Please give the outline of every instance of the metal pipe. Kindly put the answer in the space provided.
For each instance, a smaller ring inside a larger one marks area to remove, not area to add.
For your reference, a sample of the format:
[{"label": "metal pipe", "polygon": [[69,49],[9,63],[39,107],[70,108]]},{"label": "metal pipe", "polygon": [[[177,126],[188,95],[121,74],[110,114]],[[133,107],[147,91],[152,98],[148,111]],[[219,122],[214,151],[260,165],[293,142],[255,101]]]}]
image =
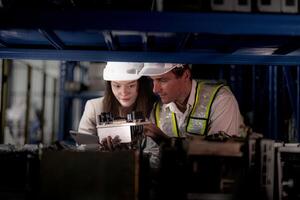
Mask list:
[{"label": "metal pipe", "polygon": [[4,143],[4,134],[6,123],[6,113],[8,98],[8,86],[9,66],[13,65],[12,64],[12,60],[9,60],[6,59],[2,60],[2,69],[1,88],[1,104],[0,113],[1,119],[0,140],[0,144]]},{"label": "metal pipe", "polygon": [[254,124],[255,118],[255,107],[256,103],[255,105],[256,99],[256,72],[255,65],[252,65],[252,92],[251,90],[252,94],[252,106],[251,104],[253,115],[251,121],[252,119],[252,125]]},{"label": "metal pipe", "polygon": [[62,140],[64,135],[65,123],[65,95],[64,86],[66,81],[67,69],[66,62],[62,62],[60,68],[60,95],[59,112],[59,129],[57,138],[58,140]]},{"label": "metal pipe", "polygon": [[300,119],[300,102],[299,104],[300,100],[300,65],[298,65],[297,68],[297,92],[296,99],[297,97],[296,110],[296,132],[297,136],[295,137],[299,140],[297,141],[300,142],[300,127],[299,123]]},{"label": "metal pipe", "polygon": [[[296,89],[294,87],[294,82],[290,71],[290,67],[288,66],[283,66],[283,72],[286,83],[288,93],[290,102],[291,104],[292,110],[295,111],[296,109],[296,101],[295,103],[296,97],[295,93]],[[294,116],[294,113],[293,114]]]},{"label": "metal pipe", "polygon": [[278,139],[278,113],[277,109],[278,103],[278,83],[277,85],[278,79],[278,66],[273,66],[273,73],[274,71],[273,80],[273,112],[274,116],[273,117],[273,127],[274,135],[274,139]]},{"label": "metal pipe", "polygon": [[47,75],[45,71],[43,71],[43,77],[42,94],[42,103],[41,114],[40,118],[41,128],[41,141],[43,144],[44,140],[44,128],[45,122],[44,124],[45,120],[45,102],[46,92],[46,88],[47,82],[46,84],[47,76]]},{"label": "metal pipe", "polygon": [[27,84],[26,99],[26,103],[25,120],[24,134],[25,140],[25,144],[28,144],[30,141],[30,135],[28,134],[29,124],[30,109],[31,105],[30,106],[31,98],[31,83],[32,69],[30,65],[28,63],[27,66]]},{"label": "metal pipe", "polygon": [[53,81],[53,95],[52,99],[53,97],[52,113],[52,122],[51,141],[55,141],[57,139],[56,137],[55,130],[56,132],[55,128],[56,108],[56,100],[57,94],[56,90],[57,86],[57,78],[54,78]]},{"label": "metal pipe", "polygon": [[273,133],[273,103],[273,85],[273,66],[269,66],[268,69],[268,87],[269,95],[268,97],[269,101],[268,108],[269,106],[268,121],[268,130],[267,135],[269,139],[271,135],[271,133]]},{"label": "metal pipe", "polygon": [[72,116],[70,113],[66,113],[69,115],[67,116],[65,112],[67,111],[71,111],[72,109],[72,104],[71,99],[66,98],[67,94],[64,88],[66,80],[67,81],[75,80],[74,79],[74,69],[77,65],[77,62],[71,62],[69,61],[67,62],[62,63],[60,70],[60,100],[59,113],[60,111],[59,118],[59,127],[58,140],[63,140],[66,136],[67,138],[68,131],[71,127],[72,121]]}]

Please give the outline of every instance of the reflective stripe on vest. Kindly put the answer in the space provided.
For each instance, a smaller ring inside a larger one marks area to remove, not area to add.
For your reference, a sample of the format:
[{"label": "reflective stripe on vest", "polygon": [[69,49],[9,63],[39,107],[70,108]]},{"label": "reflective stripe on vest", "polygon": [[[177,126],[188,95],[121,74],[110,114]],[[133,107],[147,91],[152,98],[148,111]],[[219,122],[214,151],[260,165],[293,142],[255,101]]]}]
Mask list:
[{"label": "reflective stripe on vest", "polygon": [[[220,85],[202,82],[198,82],[196,87],[195,100],[188,118],[186,128],[186,132],[192,134],[202,135],[206,134],[207,130],[207,125],[210,113],[212,103],[216,95],[219,90],[224,85]],[[180,136],[179,128],[178,127],[175,113],[170,112],[168,108],[165,112],[161,112],[162,103],[158,101],[155,105],[155,122],[157,126],[169,136],[178,137]],[[161,119],[162,119],[166,122],[162,126]]]},{"label": "reflective stripe on vest", "polygon": [[190,113],[187,124],[186,128],[186,132],[188,133],[195,134],[205,135],[207,131],[207,125],[210,113],[211,107],[211,106],[216,95],[219,90],[223,85],[212,84],[210,83],[201,82],[197,84],[195,98],[194,104]]},{"label": "reflective stripe on vest", "polygon": [[[171,137],[173,136],[178,137],[179,137],[179,133],[176,116],[175,113],[171,112],[165,112],[161,113],[161,102],[157,102],[156,104],[155,102],[155,122],[157,126],[158,127],[162,130],[167,134]],[[167,121],[171,121],[171,124],[166,127],[162,127],[161,125],[161,121],[159,121],[163,118],[164,119],[171,119]],[[164,113],[168,115],[162,116],[160,116]],[[171,132],[175,135],[172,135],[168,134],[169,133]]]}]

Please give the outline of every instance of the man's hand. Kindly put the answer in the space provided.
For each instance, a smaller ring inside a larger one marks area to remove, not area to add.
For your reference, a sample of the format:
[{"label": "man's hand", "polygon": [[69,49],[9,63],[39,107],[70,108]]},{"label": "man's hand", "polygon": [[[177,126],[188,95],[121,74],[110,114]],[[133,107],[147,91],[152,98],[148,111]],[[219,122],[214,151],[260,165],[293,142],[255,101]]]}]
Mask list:
[{"label": "man's hand", "polygon": [[154,124],[147,124],[145,125],[144,126],[144,133],[145,135],[150,137],[158,144],[160,144],[162,142],[169,142],[170,138],[166,134],[162,132],[160,128],[159,128]]}]

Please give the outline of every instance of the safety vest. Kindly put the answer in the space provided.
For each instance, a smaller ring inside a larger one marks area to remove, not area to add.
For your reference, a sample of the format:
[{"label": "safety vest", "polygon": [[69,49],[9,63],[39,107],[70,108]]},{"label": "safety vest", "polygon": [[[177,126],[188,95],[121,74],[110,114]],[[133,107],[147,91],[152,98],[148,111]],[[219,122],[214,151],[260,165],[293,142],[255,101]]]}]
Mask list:
[{"label": "safety vest", "polygon": [[[197,82],[195,96],[195,100],[191,110],[188,116],[186,123],[185,131],[190,134],[202,135],[206,135],[208,126],[207,126],[210,114],[211,106],[217,93],[224,85],[222,84],[218,84],[203,82]],[[154,108],[155,122],[157,126],[165,133],[169,136],[174,137],[178,137],[182,136],[177,125],[176,114],[168,109],[162,112],[162,102],[160,101],[155,104]],[[164,120],[164,123],[161,123],[161,120]]]}]

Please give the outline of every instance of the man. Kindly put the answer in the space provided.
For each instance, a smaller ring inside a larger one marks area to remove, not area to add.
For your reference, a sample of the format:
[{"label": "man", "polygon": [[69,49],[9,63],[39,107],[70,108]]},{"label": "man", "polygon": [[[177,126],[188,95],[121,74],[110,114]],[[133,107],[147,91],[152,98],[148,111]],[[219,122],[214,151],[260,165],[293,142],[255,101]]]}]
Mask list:
[{"label": "man", "polygon": [[237,101],[229,88],[221,84],[214,84],[194,81],[191,77],[191,71],[188,65],[182,64],[145,63],[144,67],[139,74],[145,76],[149,76],[153,81],[153,92],[160,96],[160,101],[155,104],[151,115],[151,119],[155,124],[145,126],[145,134],[150,137],[159,144],[159,143],[172,137],[184,137],[188,134],[195,135],[206,135],[223,132],[231,136],[240,136],[239,129],[243,125],[243,121],[239,109]]}]

